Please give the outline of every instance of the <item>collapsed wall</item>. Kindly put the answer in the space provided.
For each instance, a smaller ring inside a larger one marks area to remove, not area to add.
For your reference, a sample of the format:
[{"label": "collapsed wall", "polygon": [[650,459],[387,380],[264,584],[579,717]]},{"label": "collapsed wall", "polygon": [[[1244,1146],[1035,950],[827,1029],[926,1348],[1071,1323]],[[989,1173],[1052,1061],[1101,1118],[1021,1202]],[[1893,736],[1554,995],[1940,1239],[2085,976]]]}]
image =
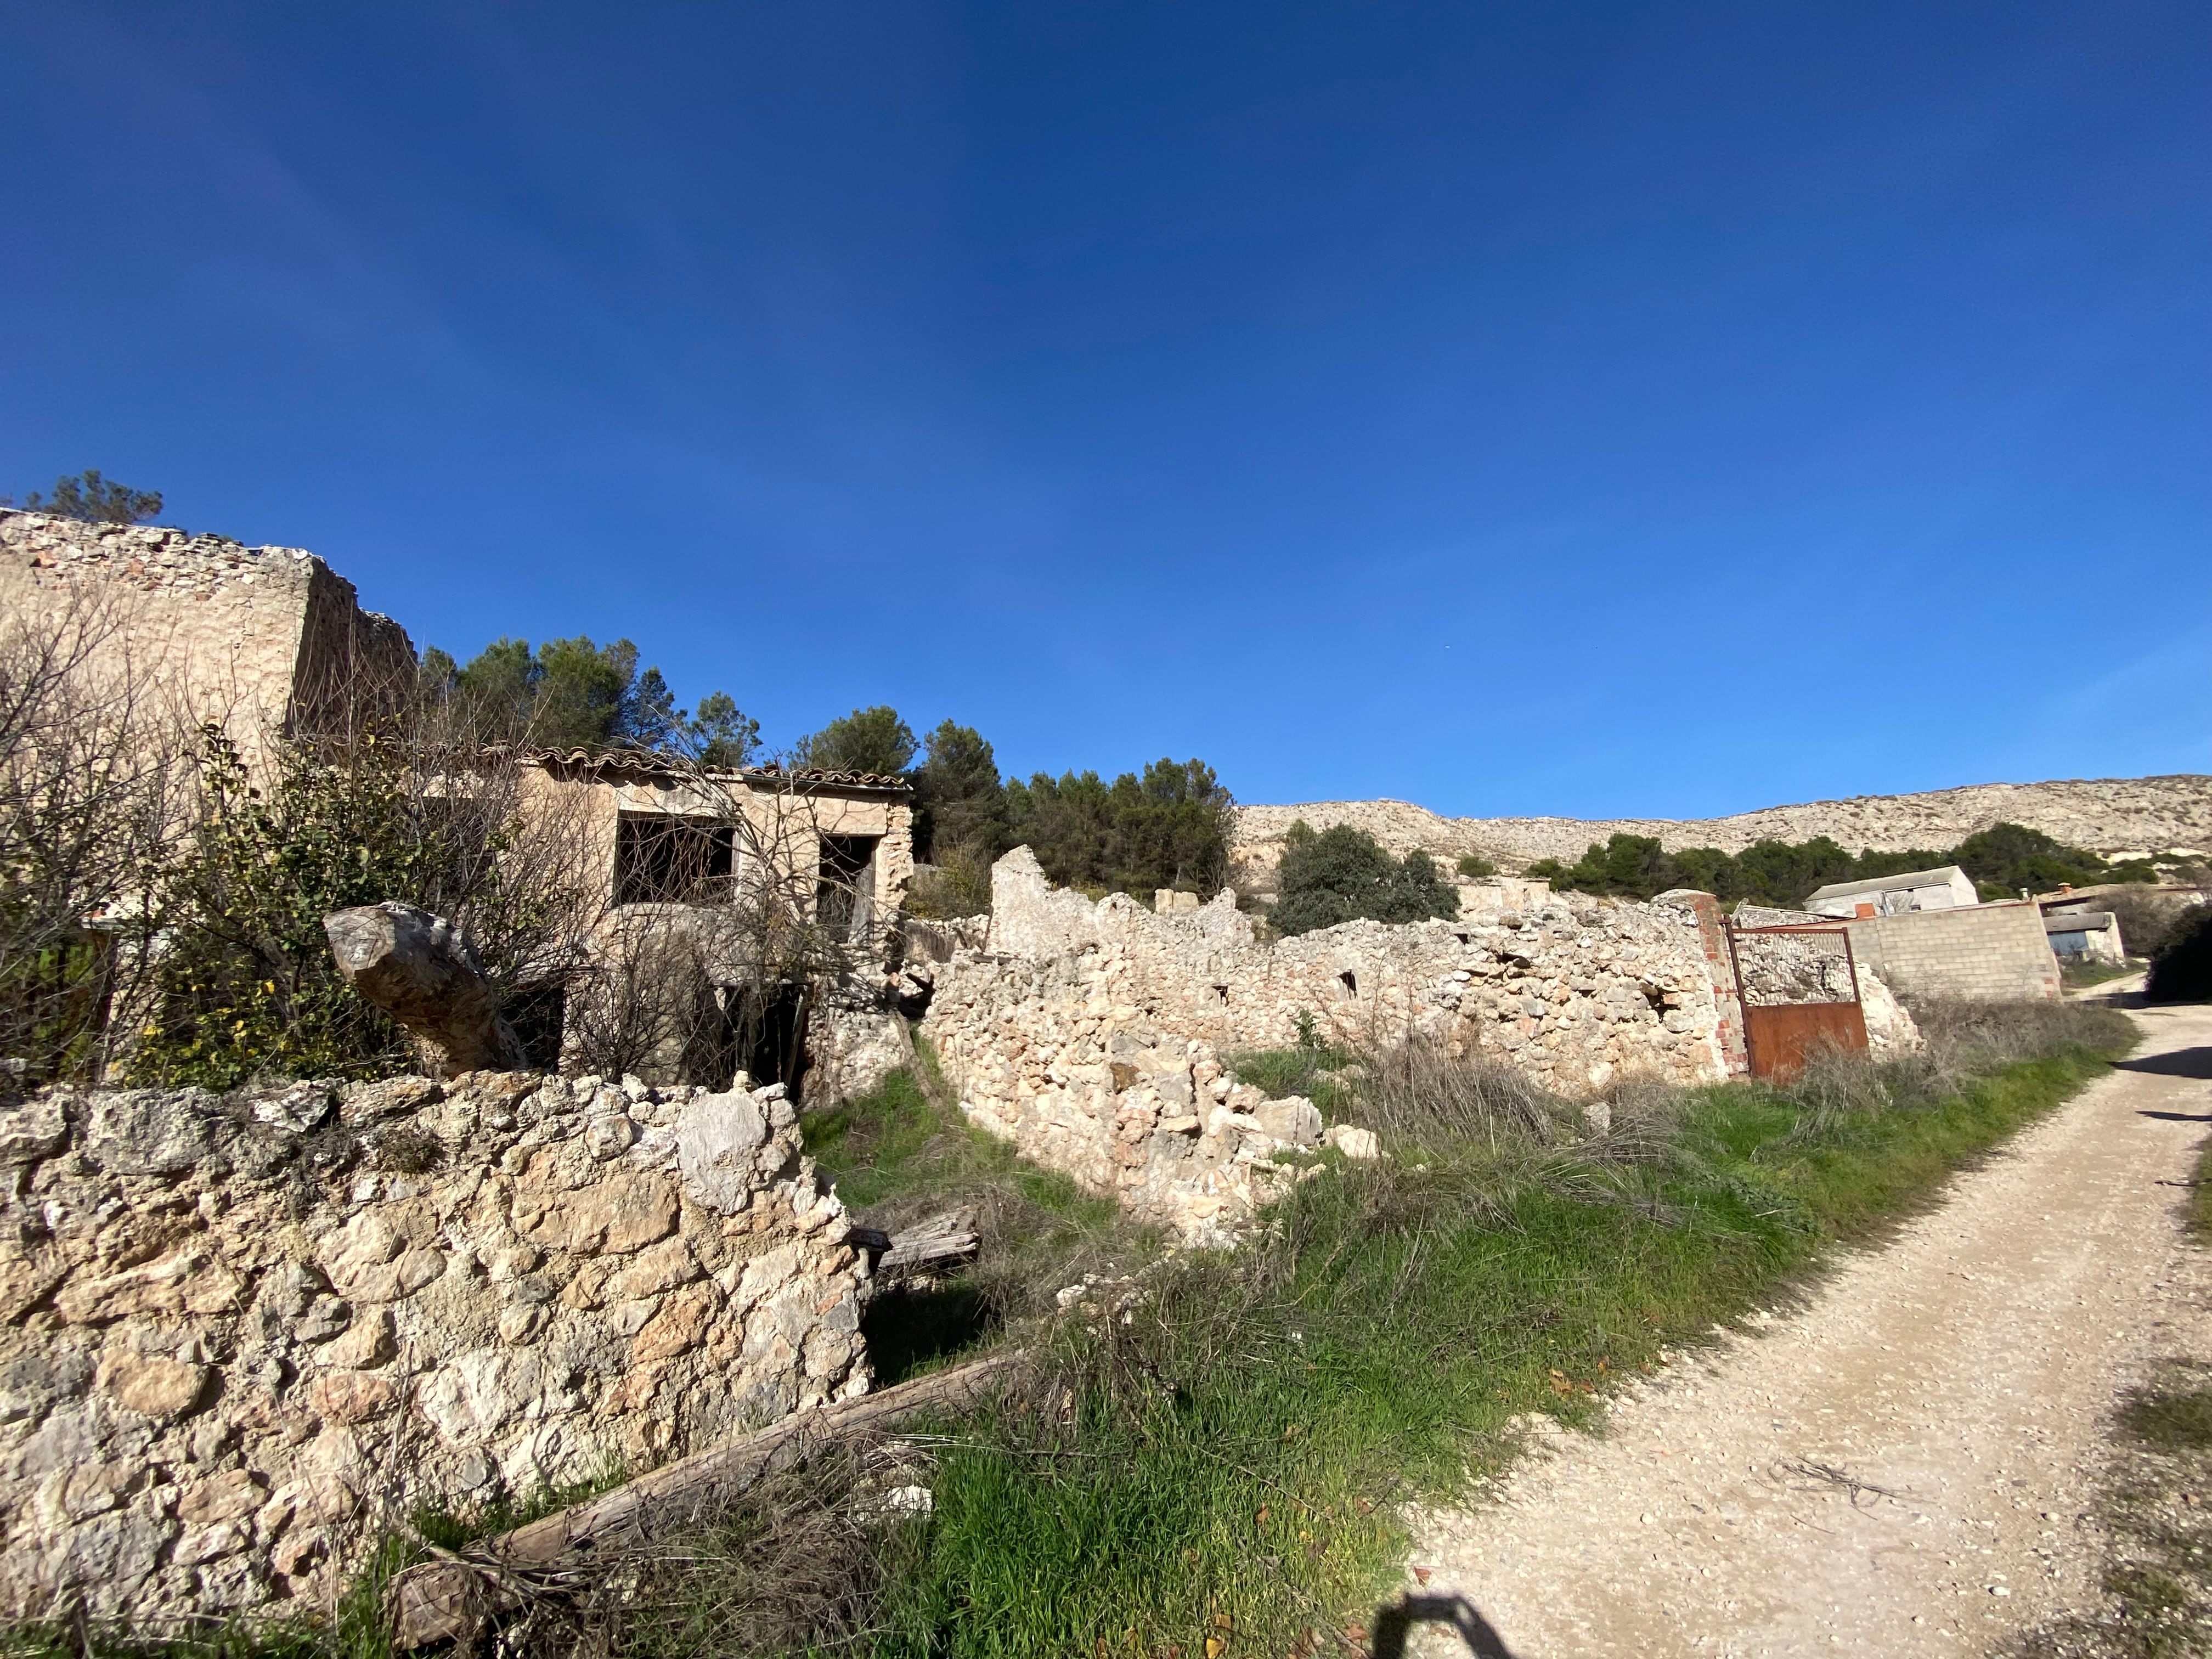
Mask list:
[{"label": "collapsed wall", "polygon": [[1498,907],[1458,920],[1395,926],[1362,921],[1261,946],[1229,892],[1194,911],[1159,916],[1118,894],[1096,902],[1048,884],[1031,853],[1020,848],[994,866],[993,912],[984,949],[959,948],[927,971],[932,992],[925,1025],[967,1114],[1035,1158],[1194,1237],[1227,1231],[1280,1188],[1277,1152],[1321,1139],[1319,1115],[1303,1100],[1270,1102],[1224,1069],[1223,1055],[1291,1046],[1306,1030],[1322,1040],[1371,1046],[1420,1036],[1457,1055],[1491,1054],[1565,1093],[1585,1094],[1629,1072],[1679,1083],[1716,1081],[1742,1069],[1741,1025],[1714,901],[1690,893],[1647,903],[1546,895],[1528,911]]},{"label": "collapsed wall", "polygon": [[52,1093],[0,1112],[8,1228],[0,1239],[0,1608],[17,1616],[74,1610],[143,1620],[284,1604],[325,1606],[384,1524],[423,1504],[461,1510],[648,1466],[811,1405],[866,1392],[870,1377],[858,1320],[870,1263],[850,1246],[842,1206],[818,1179],[781,1087],[717,1094],[514,1073],[477,1073],[442,1085],[418,1077],[220,1097],[195,1090]]},{"label": "collapsed wall", "polygon": [[73,624],[88,631],[94,672],[158,685],[176,707],[159,709],[188,725],[210,720],[222,724],[250,763],[262,754],[270,732],[343,730],[369,709],[396,708],[412,692],[416,655],[404,629],[390,617],[361,610],[354,586],[308,551],[283,547],[248,548],[228,538],[161,527],[89,523],[40,514],[0,509],[0,610],[51,625]]}]

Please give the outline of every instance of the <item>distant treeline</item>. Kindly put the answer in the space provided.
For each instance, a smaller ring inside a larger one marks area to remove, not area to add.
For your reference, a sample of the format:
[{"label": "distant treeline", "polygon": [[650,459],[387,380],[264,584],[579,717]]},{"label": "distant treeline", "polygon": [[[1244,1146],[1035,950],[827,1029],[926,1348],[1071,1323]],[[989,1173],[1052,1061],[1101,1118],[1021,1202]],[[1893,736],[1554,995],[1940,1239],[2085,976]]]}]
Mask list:
[{"label": "distant treeline", "polygon": [[809,765],[907,775],[915,790],[915,853],[940,873],[916,890],[915,906],[925,912],[969,915],[988,907],[989,863],[1015,846],[1028,845],[1054,883],[1098,893],[1118,890],[1146,897],[1163,887],[1211,895],[1227,884],[1234,800],[1212,768],[1200,760],[1161,759],[1108,781],[1094,770],[1035,773],[1026,781],[1001,778],[992,746],[977,730],[945,720],[920,741],[892,708],[880,707],[854,712],[802,740],[794,751]]},{"label": "distant treeline", "polygon": [[1723,899],[1796,908],[1820,885],[1958,865],[1973,879],[1985,900],[2103,882],[2154,882],[2157,875],[2147,860],[2112,865],[2093,852],[2065,845],[2038,830],[2002,822],[1947,850],[1863,851],[1855,856],[1830,837],[1819,836],[1797,844],[1765,839],[1734,855],[1710,847],[1667,852],[1656,838],[1616,833],[1603,844],[1593,843],[1575,864],[1545,859],[1528,866],[1525,874],[1549,877],[1557,890],[1646,898],[1675,887],[1705,890]]}]

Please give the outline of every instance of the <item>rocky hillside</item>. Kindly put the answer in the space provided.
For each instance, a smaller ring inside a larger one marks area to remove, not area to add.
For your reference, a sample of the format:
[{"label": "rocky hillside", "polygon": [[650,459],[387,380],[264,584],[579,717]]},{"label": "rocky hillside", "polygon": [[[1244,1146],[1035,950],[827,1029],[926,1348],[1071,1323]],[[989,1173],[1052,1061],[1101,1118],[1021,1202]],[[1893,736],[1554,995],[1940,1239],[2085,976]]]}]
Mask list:
[{"label": "rocky hillside", "polygon": [[1657,837],[1669,849],[1703,845],[1733,853],[1768,837],[1794,842],[1827,835],[1851,851],[1948,848],[2001,820],[2021,823],[2111,858],[2212,850],[2212,776],[2179,775],[2141,778],[1978,785],[1916,794],[1862,797],[1773,807],[1708,820],[1446,817],[1407,803],[1388,799],[1242,807],[1238,813],[1237,862],[1255,878],[1273,871],[1287,828],[1299,818],[1318,829],[1349,822],[1400,855],[1418,847],[1446,861],[1474,852],[1510,872],[1546,856],[1569,860],[1618,831]]}]

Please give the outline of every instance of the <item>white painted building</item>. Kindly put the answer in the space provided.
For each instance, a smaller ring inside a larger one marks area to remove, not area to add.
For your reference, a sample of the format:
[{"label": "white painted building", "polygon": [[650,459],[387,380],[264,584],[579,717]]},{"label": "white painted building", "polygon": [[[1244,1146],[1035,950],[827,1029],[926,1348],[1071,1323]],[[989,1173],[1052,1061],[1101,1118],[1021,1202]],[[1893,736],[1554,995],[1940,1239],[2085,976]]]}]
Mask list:
[{"label": "white painted building", "polygon": [[1980,902],[1972,880],[1956,865],[1930,870],[1833,884],[1820,887],[1805,901],[1805,908],[1816,914],[1847,919],[1862,919],[1976,906]]}]

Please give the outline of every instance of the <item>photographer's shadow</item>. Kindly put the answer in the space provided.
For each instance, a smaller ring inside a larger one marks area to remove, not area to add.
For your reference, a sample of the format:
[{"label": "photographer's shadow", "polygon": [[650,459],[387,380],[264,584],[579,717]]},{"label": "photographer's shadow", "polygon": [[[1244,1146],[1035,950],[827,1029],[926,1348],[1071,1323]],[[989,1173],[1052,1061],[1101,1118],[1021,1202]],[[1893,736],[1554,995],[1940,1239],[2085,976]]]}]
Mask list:
[{"label": "photographer's shadow", "polygon": [[1372,1659],[1405,1659],[1408,1638],[1415,1626],[1443,1625],[1454,1630],[1474,1659],[1519,1659],[1495,1629],[1464,1596],[1413,1595],[1377,1609],[1373,1627]]}]

